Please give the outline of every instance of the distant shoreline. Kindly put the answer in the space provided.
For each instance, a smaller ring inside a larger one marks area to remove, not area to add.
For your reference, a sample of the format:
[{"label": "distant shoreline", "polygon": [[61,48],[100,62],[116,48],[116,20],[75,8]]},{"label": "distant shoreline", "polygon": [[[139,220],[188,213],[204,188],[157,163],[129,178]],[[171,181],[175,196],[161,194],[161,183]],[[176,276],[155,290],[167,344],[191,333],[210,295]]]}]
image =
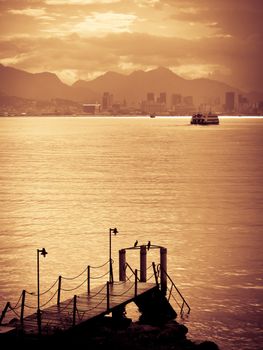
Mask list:
[{"label": "distant shoreline", "polygon": [[[53,114],[49,115],[0,115],[0,118],[66,118],[117,118],[139,118],[146,119],[151,118],[147,115],[103,115],[99,114],[91,115],[87,114],[67,115],[68,114],[60,115]],[[241,116],[218,115],[219,118],[228,119],[240,119],[238,118],[245,119],[262,119],[263,115],[257,116]],[[178,118],[190,118],[193,116],[189,115],[185,116],[174,115],[156,115],[155,118],[171,119]]]}]

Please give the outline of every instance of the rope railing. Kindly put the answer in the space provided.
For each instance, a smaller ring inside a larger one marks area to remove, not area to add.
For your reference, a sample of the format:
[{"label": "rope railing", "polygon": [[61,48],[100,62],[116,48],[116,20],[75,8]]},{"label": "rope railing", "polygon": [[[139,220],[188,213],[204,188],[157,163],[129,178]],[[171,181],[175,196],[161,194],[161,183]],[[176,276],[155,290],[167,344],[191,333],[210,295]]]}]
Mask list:
[{"label": "rope railing", "polygon": [[[56,280],[48,289],[41,293],[39,293],[39,296],[43,296],[44,295],[51,291],[54,286],[55,286],[58,281],[58,277]],[[36,296],[38,295],[34,292],[30,292],[26,291],[26,293],[32,296],[38,297]]]},{"label": "rope railing", "polygon": [[116,297],[125,295],[125,294],[133,288],[134,288],[135,284],[135,281],[131,286],[126,289],[123,293],[115,294],[111,293],[110,296],[112,296]]},{"label": "rope railing", "polygon": [[109,275],[109,269],[107,272],[102,275],[94,277],[90,276],[90,279],[99,279],[105,277],[108,273]]},{"label": "rope railing", "polygon": [[147,283],[149,280],[150,282],[151,278],[152,280],[155,275],[153,271],[152,275],[149,276],[146,280]]},{"label": "rope railing", "polygon": [[74,280],[78,278],[82,275],[87,271],[87,266],[82,272],[77,275],[73,277],[66,277],[62,276],[61,275],[62,279],[69,280]]},{"label": "rope railing", "polygon": [[[6,315],[6,313],[13,312],[20,320],[22,323],[24,313],[25,301],[25,296],[26,292],[27,291],[23,290],[17,302],[14,307],[12,306],[10,302],[7,302],[7,303],[4,309],[1,314],[0,319],[0,324],[1,326],[2,322]],[[20,307],[20,315],[16,312],[17,308],[18,310]],[[21,304],[20,302],[21,300]]]},{"label": "rope railing", "polygon": [[[134,288],[134,296],[137,297],[138,287],[138,282],[140,282],[139,272],[141,272],[141,270],[132,268],[130,264],[126,262],[124,267],[125,275],[125,279],[118,282],[114,282],[115,285],[125,284],[126,280],[132,282],[124,290],[119,293],[114,292],[113,281],[108,281],[98,290],[91,293],[90,286],[91,280],[97,280],[105,277],[109,272],[109,270],[104,273],[97,276],[91,276],[91,269],[99,269],[104,267],[109,263],[109,259],[106,263],[98,266],[93,266],[89,265],[80,273],[73,277],[69,277],[59,276],[57,280],[46,290],[43,292],[38,294],[38,297],[46,294],[52,290],[56,285],[57,287],[48,300],[41,304],[40,308],[43,308],[47,305],[57,296],[57,309],[48,309],[41,311],[39,318],[40,328],[41,330],[41,314],[46,315],[46,319],[48,319],[48,315],[51,314],[51,324],[55,314],[61,317],[61,323],[65,322],[74,326],[78,322],[82,320],[86,314],[99,307],[106,299],[105,312],[110,312],[111,308],[111,297],[120,297],[132,292],[129,292]],[[155,282],[159,287],[159,278],[164,276],[165,273],[171,285],[169,292],[168,301],[172,298],[180,309],[181,316],[183,315],[185,306],[188,308],[188,315],[190,311],[190,307],[166,271],[162,269],[160,264],[156,266],[154,262],[148,267],[142,267],[142,273],[140,275],[143,282],[147,282],[155,278]],[[37,308],[25,302],[25,294],[35,296],[37,295],[24,290],[18,300],[14,307],[8,302],[0,318],[0,325],[7,312],[12,312],[19,317],[22,325],[23,321],[24,308],[35,309]],[[86,282],[87,286],[87,293],[84,298],[87,300],[97,297],[96,301],[90,305],[84,306],[85,304],[83,297],[75,295],[66,304],[60,302],[61,292],[72,292],[82,287]],[[79,278],[86,273],[87,274],[85,279],[78,284],[78,285],[71,288],[65,287],[63,282],[68,281],[70,282]],[[146,280],[146,275],[145,271],[150,269],[153,268],[153,272]],[[175,296],[175,291],[179,295],[182,300],[182,304],[180,304]],[[82,305],[78,308],[78,301],[83,300],[79,305]],[[130,276],[126,275],[128,271],[132,272]],[[20,307],[21,311],[20,316],[17,311]],[[63,318],[68,314],[68,318]],[[49,323],[44,326],[49,327]]]},{"label": "rope railing", "polygon": [[[97,266],[88,265],[92,268],[95,269],[101,268],[105,266],[109,263],[110,260],[107,260],[104,264]],[[112,263],[114,263],[114,261],[115,260],[111,259]]]},{"label": "rope railing", "polygon": [[86,281],[87,283],[87,278],[77,286],[69,289],[65,288],[60,287],[62,288],[60,290],[69,292],[70,291],[76,290],[82,286]]},{"label": "rope railing", "polygon": [[56,290],[50,298],[49,300],[44,303],[45,304],[40,305],[41,308],[44,307],[51,302],[51,300],[55,297],[58,292],[58,290]]},{"label": "rope railing", "polygon": [[[128,266],[129,270],[130,269],[134,276],[135,276],[135,270],[133,270],[131,266],[130,267],[129,263],[126,262],[125,267],[126,271]],[[137,276],[138,281],[139,279],[139,277]],[[139,271],[141,270],[136,270]]]}]

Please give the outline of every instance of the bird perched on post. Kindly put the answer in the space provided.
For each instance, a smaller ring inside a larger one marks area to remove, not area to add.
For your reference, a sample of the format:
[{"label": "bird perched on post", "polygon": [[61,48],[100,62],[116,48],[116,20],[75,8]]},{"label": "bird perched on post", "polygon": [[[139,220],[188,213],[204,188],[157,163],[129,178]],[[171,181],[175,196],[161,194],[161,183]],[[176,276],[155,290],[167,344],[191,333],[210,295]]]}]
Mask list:
[{"label": "bird perched on post", "polygon": [[138,243],[138,240],[136,240],[134,244],[134,247],[136,247]]},{"label": "bird perched on post", "polygon": [[151,244],[151,243],[152,242],[148,241],[147,248],[149,251]]}]

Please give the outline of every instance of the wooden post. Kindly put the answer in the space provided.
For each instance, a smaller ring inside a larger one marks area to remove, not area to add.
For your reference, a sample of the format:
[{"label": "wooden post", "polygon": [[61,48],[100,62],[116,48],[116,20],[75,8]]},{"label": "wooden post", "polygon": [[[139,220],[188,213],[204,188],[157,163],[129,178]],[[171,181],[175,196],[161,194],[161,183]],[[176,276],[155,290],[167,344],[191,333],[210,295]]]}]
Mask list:
[{"label": "wooden post", "polygon": [[37,317],[38,331],[38,335],[41,336],[41,330],[42,332],[41,327],[41,311],[38,307],[37,312]]},{"label": "wooden post", "polygon": [[0,319],[0,326],[2,322],[2,320],[3,320],[8,309],[9,307],[10,309],[10,302],[7,302],[7,303],[5,307],[2,312]]},{"label": "wooden post", "polygon": [[147,266],[146,268],[147,262],[147,257],[146,246],[144,245],[143,244],[140,248],[140,282],[146,282],[147,277],[146,276],[146,272]]},{"label": "wooden post", "polygon": [[77,295],[74,295],[73,302],[73,325],[74,327],[76,323],[76,319],[77,303]]},{"label": "wooden post", "polygon": [[156,270],[156,266],[154,262],[152,262],[152,265],[154,273],[155,281],[157,286],[159,286],[158,279],[157,271]]},{"label": "wooden post", "polygon": [[25,299],[26,291],[24,290],[23,289],[22,294],[21,306],[20,321],[21,325],[23,325],[24,310],[25,304]]},{"label": "wooden post", "polygon": [[89,296],[90,294],[90,265],[88,265],[87,272],[87,290]]},{"label": "wooden post", "polygon": [[126,251],[125,249],[121,249],[120,251],[119,249],[119,281],[126,281]]},{"label": "wooden post", "polygon": [[60,304],[61,289],[61,286],[62,276],[59,276],[58,281],[58,289],[57,302],[57,306],[61,305]]},{"label": "wooden post", "polygon": [[138,285],[137,287],[138,279],[138,271],[139,270],[135,269],[135,297],[137,297],[137,289]]},{"label": "wooden post", "polygon": [[161,290],[166,296],[167,288],[167,249],[163,247],[161,247],[160,250],[160,262],[161,272],[160,270],[161,276]]},{"label": "wooden post", "polygon": [[107,310],[109,313],[110,305],[110,298],[109,287],[110,283],[111,282],[107,281]]}]

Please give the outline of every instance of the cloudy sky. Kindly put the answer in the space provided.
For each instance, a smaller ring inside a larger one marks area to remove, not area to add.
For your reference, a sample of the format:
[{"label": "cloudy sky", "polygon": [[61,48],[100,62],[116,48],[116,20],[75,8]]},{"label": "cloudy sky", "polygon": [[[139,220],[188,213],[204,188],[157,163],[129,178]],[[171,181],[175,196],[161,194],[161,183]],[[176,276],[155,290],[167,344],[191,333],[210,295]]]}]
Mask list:
[{"label": "cloudy sky", "polygon": [[0,63],[31,72],[51,71],[55,73],[65,82],[70,84],[79,79],[89,80],[109,70],[127,74],[135,70],[147,70],[160,66],[165,66],[185,78],[205,77],[221,80],[247,91],[254,90],[263,91],[263,27],[262,23],[263,13],[263,0],[60,0],[0,0]]}]

